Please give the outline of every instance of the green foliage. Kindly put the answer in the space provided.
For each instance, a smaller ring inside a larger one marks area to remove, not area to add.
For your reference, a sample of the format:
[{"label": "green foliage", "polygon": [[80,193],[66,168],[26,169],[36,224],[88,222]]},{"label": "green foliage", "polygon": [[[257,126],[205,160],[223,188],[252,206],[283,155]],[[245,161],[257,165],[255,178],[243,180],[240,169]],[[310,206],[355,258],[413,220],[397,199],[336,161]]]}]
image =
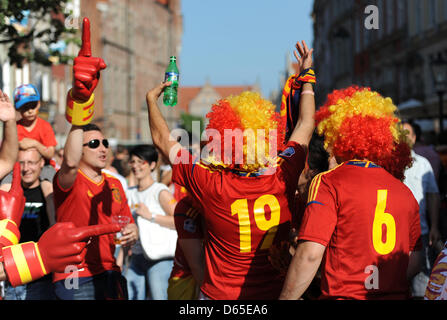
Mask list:
[{"label": "green foliage", "polygon": [[[71,13],[65,13],[64,6],[71,0],[0,0],[0,44],[9,44],[8,55],[11,63],[21,67],[25,59],[29,61],[33,61],[45,65],[50,65],[55,61],[62,63],[68,63],[73,57],[65,56],[58,52],[50,50],[49,46],[56,43],[62,39],[69,42],[72,41],[77,30],[73,29],[66,29],[64,21]],[[29,12],[27,25],[23,26],[18,23],[26,17],[24,12]],[[39,40],[41,45],[37,49],[32,45],[34,40]]]},{"label": "green foliage", "polygon": [[[192,127],[193,121],[200,121],[200,134],[204,131],[204,120],[202,117],[189,114],[185,113],[182,113],[180,117],[181,118],[182,126],[183,128],[191,134],[193,133],[192,131]],[[198,138],[197,136],[196,138],[200,139],[200,135]]]}]

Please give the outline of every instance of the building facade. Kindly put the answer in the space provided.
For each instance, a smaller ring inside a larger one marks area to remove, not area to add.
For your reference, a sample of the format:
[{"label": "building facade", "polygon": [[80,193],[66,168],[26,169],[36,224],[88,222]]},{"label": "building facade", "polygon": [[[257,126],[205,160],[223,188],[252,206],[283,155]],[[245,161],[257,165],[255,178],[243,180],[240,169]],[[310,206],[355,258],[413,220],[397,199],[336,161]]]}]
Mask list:
[{"label": "building facade", "polygon": [[178,111],[203,119],[205,127],[208,123],[206,118],[206,114],[211,111],[212,105],[219,100],[227,97],[231,95],[237,95],[245,91],[252,91],[260,93],[260,88],[259,84],[247,85],[219,86],[215,86],[210,83],[208,80],[203,86],[187,86],[179,88],[178,105]]},{"label": "building facade", "polygon": [[437,133],[439,129],[438,97],[436,93],[430,66],[431,60],[439,54],[447,55],[447,0],[315,0],[313,9],[314,29],[314,55],[315,67],[318,79],[317,90],[317,106],[322,105],[328,93],[335,89],[346,87],[353,84],[370,87],[385,96],[391,97],[400,110],[402,118],[425,120],[425,129]]},{"label": "building facade", "polygon": [[[108,66],[101,73],[101,79],[95,92],[95,113],[93,121],[104,130],[105,135],[119,143],[126,144],[151,141],[145,100],[146,92],[164,80],[164,73],[171,55],[179,57],[181,49],[181,40],[183,27],[180,0],[72,0],[65,9],[72,14],[65,21],[66,27],[78,29],[78,36],[81,37],[82,17],[89,17],[91,24],[92,55],[103,58]],[[59,143],[62,147],[70,126],[65,119],[65,108],[66,94],[72,85],[72,65],[63,65],[55,61],[52,67],[46,67],[32,62],[26,63],[20,69],[9,64],[7,57],[7,45],[0,46],[1,88],[11,96],[15,87],[24,83],[34,83],[42,94],[42,104],[41,115],[53,125]],[[179,119],[179,110],[165,107],[160,104],[161,110],[171,126],[175,126]],[[75,57],[80,49],[77,45],[70,44],[62,47],[63,53]],[[32,43],[36,47],[40,43]]]}]

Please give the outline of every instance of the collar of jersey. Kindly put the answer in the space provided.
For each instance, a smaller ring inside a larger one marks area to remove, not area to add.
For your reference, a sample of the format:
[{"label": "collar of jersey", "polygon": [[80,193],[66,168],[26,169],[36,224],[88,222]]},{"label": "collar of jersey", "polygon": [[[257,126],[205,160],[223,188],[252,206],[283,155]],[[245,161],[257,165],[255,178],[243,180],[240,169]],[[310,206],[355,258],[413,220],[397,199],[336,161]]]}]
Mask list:
[{"label": "collar of jersey", "polygon": [[380,166],[370,161],[366,160],[358,160],[354,159],[346,162],[347,165],[353,165],[366,168],[380,168]]},{"label": "collar of jersey", "polygon": [[104,181],[104,173],[101,174],[102,178],[99,182],[96,182],[94,181],[90,178],[84,173],[83,173],[81,169],[77,170],[88,180],[96,185],[101,185]]}]

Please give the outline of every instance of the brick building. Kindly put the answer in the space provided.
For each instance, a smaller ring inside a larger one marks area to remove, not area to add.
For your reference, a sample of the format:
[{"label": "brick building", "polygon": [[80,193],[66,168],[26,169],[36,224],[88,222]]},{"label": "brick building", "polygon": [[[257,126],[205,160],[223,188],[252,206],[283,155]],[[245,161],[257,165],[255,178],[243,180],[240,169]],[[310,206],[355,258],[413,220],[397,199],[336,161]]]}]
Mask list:
[{"label": "brick building", "polygon": [[186,113],[196,117],[203,118],[205,126],[207,123],[206,114],[210,111],[213,103],[220,99],[225,98],[231,95],[237,95],[245,91],[251,91],[260,92],[259,84],[236,86],[238,85],[230,86],[214,86],[208,81],[202,86],[191,86],[179,87],[178,102],[178,108],[176,107],[180,112]]},{"label": "brick building", "polygon": [[[108,66],[101,74],[101,80],[95,92],[95,113],[93,121],[103,128],[106,135],[120,143],[136,143],[140,141],[151,141],[150,137],[145,99],[146,92],[163,80],[165,71],[171,55],[180,56],[182,30],[183,30],[180,0],[72,0],[68,5],[73,14],[66,21],[66,26],[80,29],[83,17],[89,17],[91,25],[92,54],[103,58]],[[20,69],[10,65],[7,60],[7,46],[0,46],[1,86],[10,96],[17,85],[30,82],[36,84],[42,94],[43,106],[41,114],[53,124],[58,141],[63,145],[69,126],[64,117],[66,93],[72,85],[72,65],[56,65],[46,67],[33,63],[26,64]],[[179,112],[176,108],[168,108],[160,104],[163,113],[172,128],[178,122]],[[72,44],[62,48],[64,53],[75,56],[80,48]]]}]

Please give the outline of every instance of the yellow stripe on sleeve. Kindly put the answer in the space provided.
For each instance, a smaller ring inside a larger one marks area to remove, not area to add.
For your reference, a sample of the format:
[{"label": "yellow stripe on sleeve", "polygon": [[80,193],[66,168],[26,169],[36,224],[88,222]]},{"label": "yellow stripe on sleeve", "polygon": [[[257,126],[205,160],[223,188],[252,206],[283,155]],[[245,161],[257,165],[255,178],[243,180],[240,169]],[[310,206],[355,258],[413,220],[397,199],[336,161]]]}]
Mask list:
[{"label": "yellow stripe on sleeve", "polygon": [[9,230],[8,229],[4,229],[1,235],[1,236],[9,240],[13,245],[18,244],[19,240],[15,234]]},{"label": "yellow stripe on sleeve", "polygon": [[41,255],[37,245],[37,243],[34,244],[38,259],[41,267],[44,274],[47,274],[47,272],[44,266],[43,261],[41,257]]},{"label": "yellow stripe on sleeve", "polygon": [[12,256],[16,265],[21,281],[21,283],[27,283],[32,281],[33,280],[28,265],[27,261],[23,252],[23,250],[21,246],[11,246],[11,250]]}]

